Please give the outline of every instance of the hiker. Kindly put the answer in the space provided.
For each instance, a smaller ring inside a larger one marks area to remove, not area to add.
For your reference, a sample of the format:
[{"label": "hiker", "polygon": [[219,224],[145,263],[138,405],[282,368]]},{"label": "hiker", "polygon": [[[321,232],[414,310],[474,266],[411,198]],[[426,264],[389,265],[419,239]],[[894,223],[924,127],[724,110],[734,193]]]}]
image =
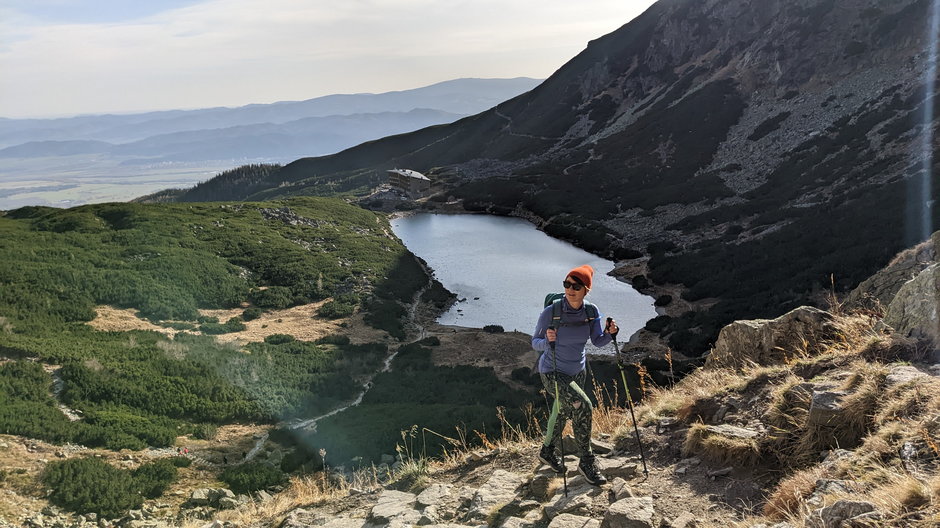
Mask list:
[{"label": "hiker", "polygon": [[[567,420],[571,419],[580,459],[577,470],[592,485],[602,485],[608,481],[599,471],[591,445],[592,412],[593,406],[584,389],[587,380],[585,346],[588,339],[597,347],[608,345],[619,329],[612,319],[605,329],[600,315],[594,306],[584,301],[591,288],[594,269],[587,264],[570,270],[563,281],[564,293],[562,298],[550,304],[541,312],[532,340],[532,345],[535,350],[542,352],[538,364],[538,370],[546,391],[555,399],[557,388],[558,401],[553,401],[553,415],[558,410],[557,421],[550,418],[539,455],[539,459],[557,473],[565,473],[564,460],[558,455],[557,448],[561,446],[562,431]],[[555,346],[553,355],[552,342]]]}]

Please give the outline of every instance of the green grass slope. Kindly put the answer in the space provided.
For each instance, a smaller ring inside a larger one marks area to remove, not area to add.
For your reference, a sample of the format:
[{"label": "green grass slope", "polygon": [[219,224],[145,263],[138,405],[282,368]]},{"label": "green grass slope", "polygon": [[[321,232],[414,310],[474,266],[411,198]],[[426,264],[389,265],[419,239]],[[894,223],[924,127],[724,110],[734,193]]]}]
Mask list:
[{"label": "green grass slope", "polygon": [[[322,411],[351,396],[356,388],[348,379],[374,370],[386,353],[385,345],[352,346],[347,341],[256,343],[242,349],[218,344],[212,337],[183,331],[173,339],[155,331],[103,332],[89,327],[96,304],[139,309],[141,315],[162,326],[219,331],[239,327],[238,319],[219,323],[200,318],[197,309],[238,307],[247,301],[262,309],[283,308],[335,296],[342,299],[345,311],[361,303],[374,308],[369,318],[395,332],[400,332],[395,300],[407,297],[428,281],[413,257],[390,233],[386,219],[335,199],[305,198],[271,203],[205,204],[100,204],[67,209],[26,207],[0,215],[0,357],[0,421],[0,432],[112,448],[171,445],[177,435],[200,430],[200,424],[247,420],[269,421]],[[71,421],[55,407],[52,372],[62,380],[60,400],[83,413],[83,420]]]}]

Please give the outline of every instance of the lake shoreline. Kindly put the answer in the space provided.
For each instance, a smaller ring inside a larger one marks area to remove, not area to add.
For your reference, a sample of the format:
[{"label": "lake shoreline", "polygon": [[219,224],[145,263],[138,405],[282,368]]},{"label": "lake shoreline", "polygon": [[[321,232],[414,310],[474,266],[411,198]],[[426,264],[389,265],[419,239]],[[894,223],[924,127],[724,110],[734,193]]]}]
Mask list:
[{"label": "lake shoreline", "polygon": [[[669,285],[656,285],[648,282],[644,288],[638,288],[633,279],[638,276],[646,277],[648,256],[637,259],[618,261],[613,261],[613,269],[605,274],[617,281],[627,285],[642,296],[655,300],[669,294],[674,300],[665,306],[655,308],[655,314],[646,321],[661,315],[674,317],[680,315],[691,308],[690,304],[681,300],[681,286]],[[645,324],[631,333],[629,338],[620,341],[621,351],[628,352],[632,363],[647,358],[662,359],[670,356],[671,352],[665,342],[658,334],[645,330]],[[547,236],[531,219],[513,215],[495,215],[460,209],[453,207],[448,210],[426,210],[396,211],[388,215],[389,221],[416,216],[420,214],[441,215],[468,215],[513,218],[522,220]],[[450,328],[456,331],[467,330],[479,330],[479,327],[446,321],[442,323],[437,322],[443,314],[447,313],[454,305],[460,302],[455,295],[455,300],[441,310],[435,310],[424,317],[426,325],[436,325],[441,328]],[[531,329],[505,329],[509,331],[515,331],[530,335]],[[572,242],[552,238],[568,245]],[[614,354],[599,354],[595,352],[591,355],[602,355],[611,356]],[[534,328],[536,315],[533,315],[532,328]],[[423,260],[423,256],[415,255]],[[434,268],[429,263],[428,268]]]}]

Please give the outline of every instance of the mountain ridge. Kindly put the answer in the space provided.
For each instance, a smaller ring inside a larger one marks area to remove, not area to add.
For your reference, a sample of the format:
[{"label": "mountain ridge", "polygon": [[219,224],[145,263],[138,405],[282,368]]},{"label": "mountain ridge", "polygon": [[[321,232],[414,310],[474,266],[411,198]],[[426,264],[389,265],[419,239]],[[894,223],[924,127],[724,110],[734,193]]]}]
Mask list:
[{"label": "mountain ridge", "polygon": [[[466,114],[477,111],[503,99],[507,93],[516,93],[534,84],[536,79],[520,77],[509,79],[456,79],[413,89],[379,93],[333,94],[300,101],[281,101],[273,103],[258,103],[235,107],[221,107],[187,110],[168,110],[128,114],[106,114],[47,119],[4,119],[0,124],[0,146],[11,146],[11,141],[60,139],[67,134],[76,134],[85,139],[95,139],[105,141],[131,141],[170,131],[194,130],[261,123],[281,123],[301,117],[320,117],[381,111],[407,111],[417,108],[430,108],[457,114]],[[475,90],[479,95],[472,99],[467,93]],[[201,117],[214,119],[200,122]],[[457,100],[446,98],[461,95]]]},{"label": "mountain ridge", "polygon": [[[253,185],[241,199],[267,199],[299,192],[368,194],[376,174],[393,167],[410,167],[430,174],[442,196],[460,199],[468,210],[527,217],[551,235],[572,241],[595,253],[620,259],[644,255],[652,282],[684,284],[688,300],[719,298],[711,309],[670,319],[662,333],[672,347],[692,355],[702,355],[723,325],[738,317],[773,317],[800,304],[810,303],[831,280],[839,291],[848,291],[920,237],[905,206],[924,156],[919,150],[921,133],[937,131],[936,115],[923,127],[927,32],[918,30],[930,16],[927,0],[775,0],[770,2],[662,0],[625,26],[594,41],[536,88],[485,111],[452,123],[362,144],[330,156],[296,160]],[[200,200],[211,199],[212,181],[199,187]],[[856,225],[877,226],[863,236]],[[929,222],[940,225],[936,209]]]}]

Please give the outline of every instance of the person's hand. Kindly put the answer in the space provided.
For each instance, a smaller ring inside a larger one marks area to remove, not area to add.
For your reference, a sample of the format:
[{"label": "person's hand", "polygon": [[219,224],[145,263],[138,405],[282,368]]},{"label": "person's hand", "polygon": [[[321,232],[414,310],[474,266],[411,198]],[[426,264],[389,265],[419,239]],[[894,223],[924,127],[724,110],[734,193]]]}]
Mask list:
[{"label": "person's hand", "polygon": [[550,328],[546,330],[546,338],[547,338],[549,342],[554,342],[556,339],[556,330]]},{"label": "person's hand", "polygon": [[619,328],[616,323],[612,318],[607,318],[606,332],[611,335],[615,336],[619,333]]}]

